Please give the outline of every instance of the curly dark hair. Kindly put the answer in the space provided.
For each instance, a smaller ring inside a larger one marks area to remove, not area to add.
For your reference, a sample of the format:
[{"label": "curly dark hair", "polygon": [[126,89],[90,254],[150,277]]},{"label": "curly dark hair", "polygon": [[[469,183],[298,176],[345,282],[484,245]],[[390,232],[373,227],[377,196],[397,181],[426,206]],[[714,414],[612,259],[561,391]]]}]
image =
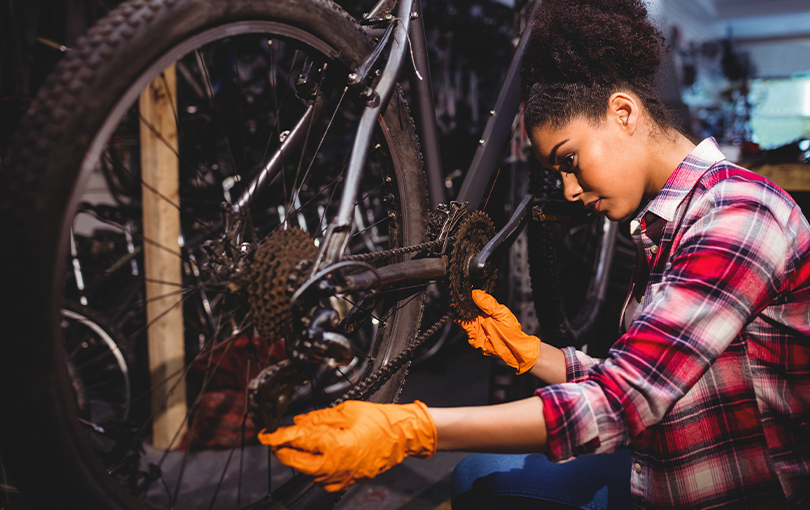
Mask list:
[{"label": "curly dark hair", "polygon": [[672,126],[670,115],[655,91],[655,77],[660,63],[664,39],[659,30],[651,23],[643,0],[543,0],[533,16],[533,31],[523,58],[521,68],[521,99],[526,102],[524,117],[528,131],[537,125],[563,126],[580,115],[589,120],[598,121],[604,117],[610,96],[617,91],[629,91],[635,93],[658,126],[665,129]]}]

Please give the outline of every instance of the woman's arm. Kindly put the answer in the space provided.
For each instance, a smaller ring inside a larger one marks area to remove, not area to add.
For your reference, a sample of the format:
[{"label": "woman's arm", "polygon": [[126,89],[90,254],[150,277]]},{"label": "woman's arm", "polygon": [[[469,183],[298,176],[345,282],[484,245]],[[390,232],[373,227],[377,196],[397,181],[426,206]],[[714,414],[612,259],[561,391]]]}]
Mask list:
[{"label": "woman's arm", "polygon": [[529,372],[548,384],[559,384],[567,382],[565,355],[562,350],[544,342],[540,344],[540,350],[538,360]]},{"label": "woman's arm", "polygon": [[437,450],[506,453],[534,453],[546,451],[546,428],[543,413],[543,401],[538,397],[534,396],[523,400],[503,404],[475,407],[433,408],[429,409],[437,431]]}]

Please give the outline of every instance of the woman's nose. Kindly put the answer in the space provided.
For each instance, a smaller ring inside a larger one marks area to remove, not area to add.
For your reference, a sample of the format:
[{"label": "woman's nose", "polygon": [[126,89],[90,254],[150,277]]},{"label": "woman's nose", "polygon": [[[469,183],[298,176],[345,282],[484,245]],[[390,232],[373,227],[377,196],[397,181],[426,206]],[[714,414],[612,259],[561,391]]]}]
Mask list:
[{"label": "woman's nose", "polygon": [[570,174],[562,173],[561,175],[563,183],[564,189],[564,196],[567,200],[572,202],[577,201],[579,196],[583,191],[579,184],[577,179],[574,174]]}]

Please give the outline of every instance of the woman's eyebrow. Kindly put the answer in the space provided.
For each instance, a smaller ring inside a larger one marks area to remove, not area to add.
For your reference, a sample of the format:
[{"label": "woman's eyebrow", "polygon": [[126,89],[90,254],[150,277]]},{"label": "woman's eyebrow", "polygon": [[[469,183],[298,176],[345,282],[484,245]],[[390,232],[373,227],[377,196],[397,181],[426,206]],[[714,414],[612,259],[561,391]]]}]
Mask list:
[{"label": "woman's eyebrow", "polygon": [[568,139],[565,139],[557,144],[551,151],[549,157],[549,164],[553,167],[556,163],[556,154],[559,147],[568,141]]}]

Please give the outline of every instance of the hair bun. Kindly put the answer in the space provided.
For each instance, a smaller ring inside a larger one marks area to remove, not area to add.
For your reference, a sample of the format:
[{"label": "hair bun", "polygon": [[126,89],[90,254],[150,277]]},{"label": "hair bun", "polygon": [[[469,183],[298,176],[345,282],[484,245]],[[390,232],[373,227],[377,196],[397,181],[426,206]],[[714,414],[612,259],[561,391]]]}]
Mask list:
[{"label": "hair bun", "polygon": [[536,83],[547,84],[581,84],[586,86],[631,83],[639,81],[653,81],[659,65],[663,38],[659,30],[651,23],[643,0],[543,0],[533,18],[533,34],[525,53],[522,67],[523,99],[527,99],[532,86]]}]

